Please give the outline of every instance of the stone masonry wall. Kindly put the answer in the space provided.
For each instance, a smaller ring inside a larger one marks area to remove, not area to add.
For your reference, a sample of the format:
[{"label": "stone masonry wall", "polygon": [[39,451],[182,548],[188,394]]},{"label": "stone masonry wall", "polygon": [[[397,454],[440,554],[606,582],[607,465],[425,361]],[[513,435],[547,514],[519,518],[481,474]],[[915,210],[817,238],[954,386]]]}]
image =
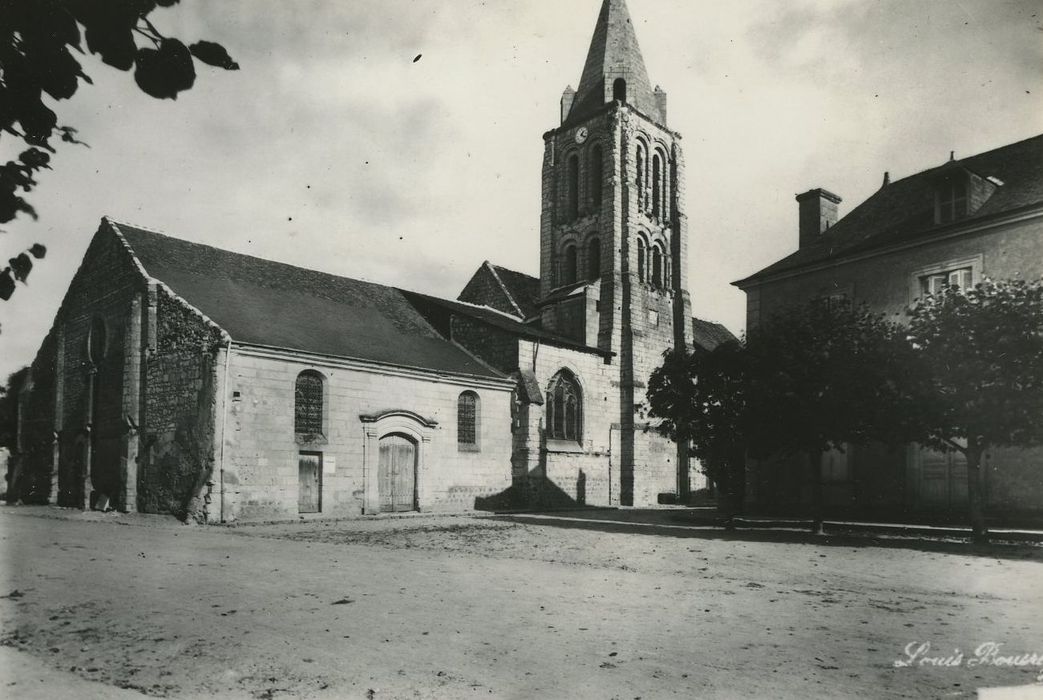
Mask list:
[{"label": "stone masonry wall", "polygon": [[615,434],[619,431],[619,408],[617,382],[618,368],[604,361],[601,355],[519,341],[520,366],[533,369],[544,397],[551,380],[562,368],[571,371],[579,381],[582,393],[582,440],[574,444],[548,444],[544,436],[545,406],[531,405],[530,421],[538,422],[539,458],[536,465],[527,476],[530,502],[536,505],[561,505],[571,503],[594,505],[619,504],[619,466],[611,452]]},{"label": "stone masonry wall", "polygon": [[[125,338],[134,299],[144,291],[145,282],[122,241],[104,223],[90,245],[82,263],[69,287],[55,323],[55,431],[59,434],[58,503],[62,506],[91,507],[92,492],[106,495],[113,506],[133,509],[134,504],[122,503],[124,488],[120,459],[127,436],[127,418],[123,410]],[[104,347],[94,363],[88,355],[88,338],[100,326],[103,330],[93,342]]]},{"label": "stone masonry wall", "polygon": [[518,345],[516,336],[465,316],[454,315],[451,320],[451,336],[454,341],[498,370],[508,374],[518,367]]},{"label": "stone masonry wall", "polygon": [[[321,513],[311,517],[345,517],[363,514],[368,465],[375,470],[378,456],[366,454],[366,426],[359,417],[403,409],[437,422],[428,441],[420,444],[423,462],[418,478],[420,511],[465,511],[474,509],[477,501],[506,493],[511,485],[511,439],[510,386],[496,388],[464,378],[409,376],[390,370],[362,369],[286,356],[268,356],[233,347],[227,390],[223,500],[225,521],[298,518],[299,483],[298,460],[301,451],[321,453],[326,472],[321,477]],[[311,369],[324,375],[327,434],[318,443],[298,444],[294,429],[295,380],[300,372]],[[480,404],[478,451],[461,450],[457,442],[457,404],[459,395],[468,389],[478,393]]]},{"label": "stone masonry wall", "polygon": [[145,362],[144,425],[143,436],[145,457],[139,473],[141,507],[144,512],[173,514],[181,518],[191,517],[201,519],[203,509],[192,501],[206,498],[213,470],[215,412],[217,403],[215,354],[221,342],[220,333],[160,287],[155,292],[155,340]]}]

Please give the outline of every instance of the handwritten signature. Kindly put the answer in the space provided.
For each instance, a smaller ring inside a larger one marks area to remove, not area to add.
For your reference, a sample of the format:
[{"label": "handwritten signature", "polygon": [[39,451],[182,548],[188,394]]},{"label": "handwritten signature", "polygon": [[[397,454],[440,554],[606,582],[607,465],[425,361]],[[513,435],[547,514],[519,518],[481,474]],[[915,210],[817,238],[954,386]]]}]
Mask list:
[{"label": "handwritten signature", "polygon": [[1043,683],[1043,652],[1011,653],[1005,652],[1001,643],[985,642],[977,646],[971,654],[965,654],[957,647],[950,653],[932,653],[931,643],[914,641],[904,647],[904,658],[896,659],[893,663],[894,668],[925,667],[961,667],[972,668],[988,666],[1008,668],[1034,667],[1040,670],[1036,680]]}]

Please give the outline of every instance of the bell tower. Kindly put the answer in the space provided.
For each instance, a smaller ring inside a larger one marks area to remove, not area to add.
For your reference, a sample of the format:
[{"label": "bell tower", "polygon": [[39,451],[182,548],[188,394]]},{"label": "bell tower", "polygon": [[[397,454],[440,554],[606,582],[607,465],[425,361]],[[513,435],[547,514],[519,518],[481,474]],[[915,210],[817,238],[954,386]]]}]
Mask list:
[{"label": "bell tower", "polygon": [[612,353],[613,381],[619,392],[619,444],[612,459],[619,465],[619,503],[654,503],[657,493],[687,491],[687,458],[684,448],[646,431],[639,414],[650,374],[669,348],[692,345],[691,301],[687,289],[687,219],[685,210],[684,167],[679,135],[667,126],[667,95],[650,81],[625,0],[603,0],[578,88],[566,87],[561,100],[561,124],[544,135],[545,147],[542,174],[540,305],[543,328]]}]

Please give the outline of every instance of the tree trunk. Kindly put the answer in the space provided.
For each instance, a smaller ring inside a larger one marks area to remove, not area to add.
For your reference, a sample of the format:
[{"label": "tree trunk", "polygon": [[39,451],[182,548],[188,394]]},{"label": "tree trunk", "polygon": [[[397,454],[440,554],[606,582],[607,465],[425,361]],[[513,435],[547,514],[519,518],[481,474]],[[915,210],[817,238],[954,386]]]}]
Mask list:
[{"label": "tree trunk", "polygon": [[984,499],[981,466],[981,459],[984,448],[973,439],[968,439],[968,445],[966,453],[967,467],[969,512],[972,530],[972,541],[976,543],[988,543],[989,537],[984,512]]},{"label": "tree trunk", "polygon": [[824,535],[823,498],[821,467],[822,458],[821,453],[812,452],[808,454],[809,465],[812,477],[813,512],[812,533],[818,535]]}]

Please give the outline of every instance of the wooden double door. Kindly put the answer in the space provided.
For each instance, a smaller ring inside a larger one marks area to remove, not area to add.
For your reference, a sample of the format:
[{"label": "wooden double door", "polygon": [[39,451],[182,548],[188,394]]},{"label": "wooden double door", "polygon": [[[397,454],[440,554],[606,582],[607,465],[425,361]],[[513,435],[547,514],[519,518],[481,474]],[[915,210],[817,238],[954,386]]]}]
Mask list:
[{"label": "wooden double door", "polygon": [[416,484],[417,480],[417,452],[416,443],[405,435],[393,434],[380,438],[379,447],[378,484],[380,508],[381,512],[405,512],[417,510]]}]

